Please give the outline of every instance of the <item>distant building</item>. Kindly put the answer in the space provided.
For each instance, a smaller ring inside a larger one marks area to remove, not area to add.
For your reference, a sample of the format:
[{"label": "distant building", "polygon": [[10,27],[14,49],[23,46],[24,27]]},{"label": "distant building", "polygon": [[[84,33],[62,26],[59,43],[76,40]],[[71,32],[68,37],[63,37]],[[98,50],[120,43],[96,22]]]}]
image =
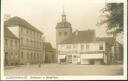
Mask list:
[{"label": "distant building", "polygon": [[58,23],[57,22],[56,31],[56,37],[57,49],[58,63],[76,64],[111,64],[113,58],[114,58],[112,53],[112,49],[114,40],[112,37],[105,37],[99,38],[95,36],[95,30],[87,30],[81,31],[77,30],[74,32],[72,32],[72,28],[70,23],[66,21],[66,16],[64,12],[62,15],[62,21]]},{"label": "distant building", "polygon": [[45,63],[55,63],[56,61],[56,48],[55,50],[49,42],[45,42]]},{"label": "distant building", "polygon": [[31,64],[38,63],[42,62],[43,58],[42,58],[44,55],[43,51],[45,51],[42,48],[43,43],[42,38],[43,33],[34,27],[26,21],[23,19],[19,17],[15,16],[16,17],[13,17],[9,19],[6,22],[5,20],[4,26],[8,28],[19,40],[19,53],[18,51],[19,59],[19,63],[22,64],[27,64],[27,63]]},{"label": "distant building", "polygon": [[6,66],[11,65],[15,65],[19,64],[19,54],[18,56],[19,52],[19,38],[16,37],[9,29],[5,27],[4,30],[4,50],[5,56],[4,61],[5,59],[5,64]]}]

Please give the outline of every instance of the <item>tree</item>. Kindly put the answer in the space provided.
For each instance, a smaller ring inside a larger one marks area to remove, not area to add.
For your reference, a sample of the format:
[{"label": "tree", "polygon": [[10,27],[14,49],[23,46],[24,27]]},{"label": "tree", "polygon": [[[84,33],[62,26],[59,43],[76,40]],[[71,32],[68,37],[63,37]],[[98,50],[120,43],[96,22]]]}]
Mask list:
[{"label": "tree", "polygon": [[116,47],[117,49],[116,44],[116,40],[117,34],[122,33],[123,33],[123,21],[124,23],[123,18],[123,13],[124,15],[123,10],[124,12],[123,8],[124,10],[123,5],[123,3],[107,3],[105,6],[104,10],[103,8],[103,12],[105,19],[103,21],[102,20],[100,24],[103,25],[101,24],[106,24],[107,26],[106,25],[108,32],[108,33],[113,34],[114,41],[113,45],[114,49],[113,48],[114,52],[112,55],[112,63],[115,63],[116,61]]},{"label": "tree", "polygon": [[[124,7],[123,9],[123,3],[108,3],[104,6],[106,7],[102,10],[105,18],[103,21],[102,20],[100,24],[103,25],[101,24],[106,24],[107,26],[107,30],[109,30],[110,32],[108,33],[113,33],[114,32],[115,33],[119,33],[123,32],[123,13],[124,9],[123,11]],[[111,30],[115,30],[113,31],[111,32]]]}]

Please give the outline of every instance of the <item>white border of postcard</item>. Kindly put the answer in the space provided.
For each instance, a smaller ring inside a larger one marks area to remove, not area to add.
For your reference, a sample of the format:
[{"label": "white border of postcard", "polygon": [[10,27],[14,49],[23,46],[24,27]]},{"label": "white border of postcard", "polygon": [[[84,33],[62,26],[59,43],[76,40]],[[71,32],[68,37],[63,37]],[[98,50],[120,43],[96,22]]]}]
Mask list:
[{"label": "white border of postcard", "polygon": [[[127,0],[80,0],[78,1],[89,2],[123,2],[124,4],[124,59],[123,72],[123,76],[33,76],[34,77],[38,77],[34,79],[31,78],[32,76],[4,76],[4,67],[3,63],[4,53],[3,49],[4,51],[4,43],[3,38],[4,40],[3,33],[4,33],[3,30],[3,19],[4,21],[3,15],[4,9],[3,0],[1,0],[1,79],[4,80],[127,80]],[[74,0],[66,0],[69,1],[76,1]],[[50,0],[53,1],[55,0]]]}]

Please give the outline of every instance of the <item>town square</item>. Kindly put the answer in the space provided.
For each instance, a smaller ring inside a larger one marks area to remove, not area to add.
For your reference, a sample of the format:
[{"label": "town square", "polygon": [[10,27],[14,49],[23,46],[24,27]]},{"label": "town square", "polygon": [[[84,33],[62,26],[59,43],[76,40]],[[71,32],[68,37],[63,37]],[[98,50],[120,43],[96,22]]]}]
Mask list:
[{"label": "town square", "polygon": [[125,2],[106,2],[108,1],[95,2],[79,0],[74,1],[70,0],[69,1],[61,0],[63,1],[57,0],[51,1],[41,0],[37,1],[33,0],[4,0],[3,3],[5,8],[3,16],[3,40],[1,53],[2,57],[2,65],[3,73],[2,75],[6,77],[11,76],[72,76],[74,77],[81,76],[85,77],[90,76],[121,76],[117,78],[120,78],[126,74],[126,59],[127,61],[126,48],[125,50],[126,45],[124,41],[126,32],[124,22],[124,8]]}]

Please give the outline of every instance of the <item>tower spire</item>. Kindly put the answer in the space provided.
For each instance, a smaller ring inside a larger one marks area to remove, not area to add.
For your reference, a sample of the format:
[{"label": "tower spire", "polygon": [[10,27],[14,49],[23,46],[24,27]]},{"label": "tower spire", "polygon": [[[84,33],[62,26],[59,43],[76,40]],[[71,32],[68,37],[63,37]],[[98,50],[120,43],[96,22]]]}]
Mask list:
[{"label": "tower spire", "polygon": [[66,21],[66,17],[64,9],[64,5],[62,9],[63,10],[62,15],[62,21],[65,22]]},{"label": "tower spire", "polygon": [[62,9],[63,9],[63,15],[65,15],[64,9],[64,5]]}]

